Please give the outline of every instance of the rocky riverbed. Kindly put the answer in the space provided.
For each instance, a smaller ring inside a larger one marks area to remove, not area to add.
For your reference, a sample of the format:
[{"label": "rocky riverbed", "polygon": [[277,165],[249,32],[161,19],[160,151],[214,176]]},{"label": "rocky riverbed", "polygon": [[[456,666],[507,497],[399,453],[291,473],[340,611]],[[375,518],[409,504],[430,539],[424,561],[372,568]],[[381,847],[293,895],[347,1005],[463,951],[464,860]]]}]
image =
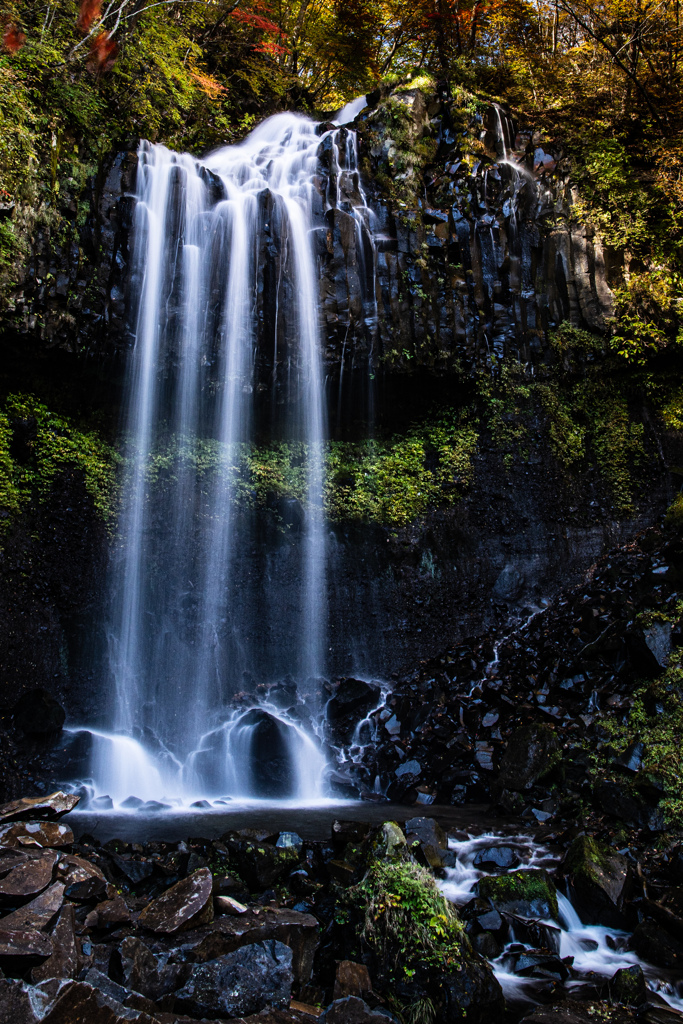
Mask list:
[{"label": "rocky riverbed", "polygon": [[332,1024],[381,1024],[386,1021],[523,1020],[642,1020],[655,1024],[682,1020],[683,906],[683,846],[654,851],[636,832],[620,850],[577,827],[559,832],[536,822],[503,825],[474,837],[461,829],[444,831],[435,819],[416,815],[403,825],[331,820],[328,839],[308,840],[293,832],[248,828],[227,832],[218,839],[140,842],[79,836],[63,820],[78,798],[59,792],[45,798],[19,800],[0,808],[0,1018],[12,1024],[138,1021],[142,1024],[189,1024],[194,1020],[247,1020],[252,1024],[299,1024],[317,1019]]}]

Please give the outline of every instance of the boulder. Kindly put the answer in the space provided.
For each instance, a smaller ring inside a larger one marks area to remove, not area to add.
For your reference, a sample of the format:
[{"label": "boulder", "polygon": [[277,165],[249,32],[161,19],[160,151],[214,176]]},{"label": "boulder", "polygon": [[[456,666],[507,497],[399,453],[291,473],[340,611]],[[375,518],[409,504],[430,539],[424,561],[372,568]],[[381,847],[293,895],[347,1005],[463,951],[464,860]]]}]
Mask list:
[{"label": "boulder", "polygon": [[639,1006],[648,1001],[648,991],[642,967],[638,964],[618,970],[610,979],[609,988],[610,999],[614,1002],[622,1003],[631,1006]]},{"label": "boulder", "polygon": [[54,883],[36,898],[24,906],[0,919],[0,925],[5,931],[42,930],[49,925],[61,909],[64,901],[64,885],[60,883]]},{"label": "boulder", "polygon": [[443,1002],[437,1013],[436,1021],[441,1024],[463,1019],[469,1024],[485,1024],[503,1017],[505,1003],[501,987],[488,963],[480,958],[471,958],[467,963],[461,966],[459,970],[445,970],[432,978],[430,987]]},{"label": "boulder", "polygon": [[15,727],[30,736],[45,736],[60,732],[64,724],[66,715],[64,710],[49,692],[42,688],[37,688],[23,694],[13,709],[13,719]]},{"label": "boulder", "polygon": [[159,1024],[158,1020],[146,1012],[126,1007],[102,990],[84,982],[70,981],[59,983],[51,979],[34,986],[15,982],[0,982],[0,1018],[8,1024],[86,1024]]},{"label": "boulder", "polygon": [[325,712],[328,725],[335,736],[347,742],[351,740],[354,731],[357,725],[378,703],[380,695],[379,687],[354,678],[347,678],[340,682],[333,696],[327,703]]},{"label": "boulder", "polygon": [[0,824],[23,819],[42,818],[54,820],[73,810],[80,801],[79,796],[61,791],[57,791],[45,797],[31,798],[23,797],[0,806]]},{"label": "boulder", "polygon": [[555,733],[549,725],[534,723],[515,730],[510,737],[506,750],[501,762],[500,771],[496,786],[497,790],[527,791],[553,767],[559,751],[559,744]]},{"label": "boulder", "polygon": [[387,1024],[387,1020],[395,1020],[391,1015],[382,1010],[373,1010],[360,998],[356,996],[348,996],[344,998],[337,999],[330,1005],[319,1019],[320,1024]]},{"label": "boulder", "polygon": [[80,965],[80,958],[75,929],[75,908],[71,905],[64,905],[61,910],[54,926],[50,934],[52,943],[52,953],[44,963],[32,970],[31,979],[34,984],[51,978],[72,979],[77,977]]},{"label": "boulder", "polygon": [[502,845],[495,845],[480,850],[476,855],[473,862],[474,866],[486,870],[508,870],[515,867],[519,864],[519,856],[517,851],[513,847]]},{"label": "boulder", "polygon": [[663,831],[665,827],[664,815],[658,801],[664,793],[643,793],[636,783],[606,779],[597,783],[594,792],[599,804],[606,813],[623,821],[631,827],[646,829],[653,832]]},{"label": "boulder", "polygon": [[46,851],[38,856],[29,859],[13,868],[0,882],[0,902],[16,904],[25,902],[41,893],[52,881],[53,871],[59,855],[52,851]]},{"label": "boulder", "polygon": [[404,826],[408,844],[415,852],[419,852],[419,858],[427,867],[437,871],[443,866],[444,855],[448,852],[448,844],[446,835],[434,819],[423,817],[415,817],[406,821]]},{"label": "boulder", "polygon": [[150,902],[140,915],[139,920],[140,926],[159,933],[171,934],[210,922],[213,918],[212,874],[208,868],[200,868],[168,889],[160,896]]},{"label": "boulder", "polygon": [[365,965],[347,960],[343,960],[338,963],[336,973],[333,995],[334,1000],[344,999],[349,996],[354,996],[360,998],[372,992],[372,985],[368,969]]},{"label": "boulder", "polygon": [[291,968],[292,950],[274,939],[264,942],[246,946],[201,965],[194,966],[188,982],[176,993],[175,1009],[200,1017],[233,1017],[256,1013],[266,1007],[286,1010],[290,1001],[293,976]]},{"label": "boulder", "polygon": [[236,860],[239,873],[252,891],[259,891],[270,887],[287,872],[288,873],[299,863],[300,848],[294,845],[278,846],[269,842],[253,840],[242,833],[228,833],[223,839]]},{"label": "boulder", "polygon": [[557,919],[558,913],[557,896],[554,883],[546,871],[541,869],[532,869],[527,871],[514,872],[498,876],[485,876],[479,880],[478,889],[480,897],[488,899],[499,913],[519,916],[523,918]]},{"label": "boulder", "polygon": [[48,821],[35,821],[25,822],[7,823],[0,827],[0,848],[15,848],[24,846],[47,847],[61,847],[71,845],[74,841],[74,836],[72,831],[68,826]]},{"label": "boulder", "polygon": [[663,968],[679,970],[683,969],[683,943],[659,925],[649,920],[638,924],[631,937],[631,945],[635,952],[645,960]]},{"label": "boulder", "polygon": [[44,962],[53,953],[53,947],[50,938],[34,929],[10,930],[5,930],[0,920],[0,969],[10,975],[16,974],[23,975],[28,969]]},{"label": "boulder", "polygon": [[310,980],[314,958],[319,942],[319,923],[312,915],[285,908],[262,908],[249,907],[246,913],[235,916],[219,917],[209,925],[183,936],[183,952],[197,962],[204,962],[254,943],[275,940],[288,946],[292,951],[292,970],[294,978],[301,987]]},{"label": "boulder", "polygon": [[168,964],[169,953],[155,954],[139,938],[130,936],[123,941],[120,947],[121,968],[126,988],[131,989],[152,1000],[157,1000],[183,986],[190,976],[193,965],[188,963]]},{"label": "boulder", "polygon": [[621,928],[626,927],[624,909],[632,887],[631,869],[626,858],[593,838],[584,835],[574,839],[563,859],[562,870],[567,879],[570,897],[583,922]]},{"label": "boulder", "polygon": [[373,837],[371,846],[372,856],[375,860],[379,860],[387,862],[394,862],[407,859],[408,851],[406,839],[400,827],[396,822],[388,821],[383,824]]},{"label": "boulder", "polygon": [[85,920],[85,928],[102,929],[114,927],[131,922],[131,913],[122,897],[117,894],[114,898],[100,903],[88,914]]}]

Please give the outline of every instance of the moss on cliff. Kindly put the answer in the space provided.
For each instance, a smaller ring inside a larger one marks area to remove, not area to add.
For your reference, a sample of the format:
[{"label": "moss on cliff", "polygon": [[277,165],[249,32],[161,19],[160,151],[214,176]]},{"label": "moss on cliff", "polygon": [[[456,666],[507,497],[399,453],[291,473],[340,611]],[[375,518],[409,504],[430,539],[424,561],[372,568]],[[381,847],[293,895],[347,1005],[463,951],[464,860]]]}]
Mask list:
[{"label": "moss on cliff", "polygon": [[592,775],[594,783],[611,775],[614,752],[620,753],[637,739],[644,744],[641,768],[633,783],[636,793],[641,785],[648,789],[661,787],[661,804],[666,822],[678,828],[683,827],[683,794],[681,790],[681,778],[683,774],[683,648],[678,648],[671,652],[666,670],[658,679],[635,688],[630,713],[622,721],[609,717],[600,721],[609,738],[609,745],[595,755]]},{"label": "moss on cliff", "polygon": [[[440,416],[414,426],[405,434],[382,439],[353,442],[328,442],[324,449],[325,483],[322,497],[326,514],[333,521],[356,521],[389,525],[406,525],[433,507],[455,503],[470,485],[474,472],[473,461],[477,444],[477,430],[465,415],[447,409]],[[294,499],[305,505],[309,499],[307,485],[308,447],[301,442],[277,442],[265,445],[237,445],[228,451],[215,440],[197,438],[185,439],[169,438],[165,446],[154,455],[149,468],[150,482],[161,485],[175,478],[182,465],[191,466],[197,474],[200,487],[206,486],[207,476],[222,470],[231,474],[237,503],[245,507],[268,507],[276,509],[281,499]]]},{"label": "moss on cliff", "polygon": [[109,524],[113,521],[117,495],[115,471],[118,456],[95,432],[79,430],[71,421],[55,414],[33,396],[18,394],[8,396],[0,410],[0,531],[6,532],[16,516],[28,508],[33,501],[42,502],[49,496],[55,476],[66,466],[75,466],[82,470],[86,488],[92,499],[96,512]]}]

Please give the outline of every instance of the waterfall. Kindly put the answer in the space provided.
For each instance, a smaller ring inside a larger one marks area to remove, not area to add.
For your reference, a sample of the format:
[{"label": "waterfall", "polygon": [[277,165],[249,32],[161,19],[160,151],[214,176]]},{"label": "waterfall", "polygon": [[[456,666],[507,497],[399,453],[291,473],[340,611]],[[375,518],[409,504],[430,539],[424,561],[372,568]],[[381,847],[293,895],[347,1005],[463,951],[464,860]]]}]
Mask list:
[{"label": "waterfall", "polygon": [[[143,141],[139,147],[133,230],[134,341],[129,358],[125,414],[125,482],[119,540],[112,567],[108,640],[113,698],[112,731],[92,730],[92,788],[99,799],[189,800],[207,797],[278,797],[310,801],[324,797],[325,760],[306,721],[326,662],[325,529],[323,505],[326,414],[319,328],[319,287],[314,240],[325,205],[337,205],[342,171],[337,167],[334,196],[321,185],[318,149],[329,133],[335,150],[356,160],[355,139],[343,128],[318,135],[313,121],[290,113],[265,120],[243,143],[219,149],[201,161]],[[288,591],[293,638],[289,654],[273,651],[268,631],[285,598],[269,586],[269,578],[247,579],[240,575],[240,544],[249,543],[251,524],[237,498],[244,497],[243,459],[262,424],[256,377],[259,326],[271,333],[272,381],[286,382],[285,399],[274,397],[267,426],[285,440],[304,445],[304,477],[300,542],[289,558],[296,583]],[[254,683],[275,683],[287,675],[295,679],[299,692],[288,709],[256,694]],[[268,288],[274,296],[272,322],[259,324],[259,295]],[[277,274],[264,279],[262,248],[274,249]],[[264,759],[273,771],[263,773],[257,762]]]}]

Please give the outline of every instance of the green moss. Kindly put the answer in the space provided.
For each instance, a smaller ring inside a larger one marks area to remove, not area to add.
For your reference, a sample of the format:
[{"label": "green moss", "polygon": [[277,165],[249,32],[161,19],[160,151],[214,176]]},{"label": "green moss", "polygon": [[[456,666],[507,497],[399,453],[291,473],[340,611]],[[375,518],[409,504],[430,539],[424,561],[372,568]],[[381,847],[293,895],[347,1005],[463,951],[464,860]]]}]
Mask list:
[{"label": "green moss", "polygon": [[601,476],[610,490],[615,509],[620,515],[634,512],[635,472],[646,460],[643,423],[630,418],[627,385],[607,378],[601,374],[565,384],[555,381],[536,385],[536,392],[548,417],[550,445],[555,455],[565,468],[571,468],[585,458],[592,458]]},{"label": "green moss", "polygon": [[392,980],[410,979],[420,967],[434,965],[457,969],[467,948],[462,926],[453,907],[444,897],[430,872],[413,863],[378,863],[373,864],[361,883],[347,892],[356,907],[364,907],[362,938],[371,948]]},{"label": "green moss", "polygon": [[545,871],[534,870],[509,873],[498,876],[486,876],[479,880],[479,892],[482,897],[490,899],[494,904],[500,905],[517,901],[527,902],[540,901],[547,904],[553,917],[557,919],[558,907],[555,886]]},{"label": "green moss", "polygon": [[662,781],[664,794],[661,804],[667,823],[678,828],[683,827],[683,794],[681,790],[681,779],[683,775],[683,649],[677,648],[670,654],[667,669],[658,679],[636,688],[633,694],[633,701],[629,715],[624,719],[605,718],[599,722],[609,737],[608,755],[599,751],[595,756],[592,774],[593,782],[610,775],[613,752],[620,753],[636,740],[641,740],[645,748],[640,772],[634,783],[636,791],[641,778],[647,785],[649,776]]},{"label": "green moss", "polygon": [[[477,434],[466,416],[447,409],[439,417],[415,426],[405,435],[396,435],[385,440],[369,440],[357,442],[328,442],[324,449],[325,483],[322,498],[326,514],[332,521],[357,521],[404,526],[435,506],[452,504],[460,498],[472,481]],[[300,442],[278,442],[267,445],[236,445],[228,450],[212,439],[170,437],[151,459],[149,470],[149,482],[162,486],[174,480],[181,467],[190,465],[197,474],[200,486],[204,486],[208,475],[220,471],[231,473],[237,503],[243,507],[276,507],[280,499],[293,498],[305,505],[309,499],[307,483],[308,447]]]},{"label": "green moss", "polygon": [[[18,514],[28,508],[33,501],[42,502],[49,497],[54,479],[58,472],[69,465],[82,470],[86,488],[99,515],[109,524],[113,522],[117,499],[117,488],[115,474],[117,459],[115,452],[96,433],[79,431],[68,419],[56,415],[31,395],[10,395],[0,411],[0,531],[6,531]],[[13,425],[18,422],[30,425],[29,439],[25,445],[26,451],[20,460],[12,454]]]},{"label": "green moss", "polygon": [[576,837],[571,844],[565,857],[564,866],[568,872],[576,876],[584,876],[589,880],[594,879],[600,871],[610,871],[609,854],[609,849],[599,842],[593,837],[585,835]]}]

